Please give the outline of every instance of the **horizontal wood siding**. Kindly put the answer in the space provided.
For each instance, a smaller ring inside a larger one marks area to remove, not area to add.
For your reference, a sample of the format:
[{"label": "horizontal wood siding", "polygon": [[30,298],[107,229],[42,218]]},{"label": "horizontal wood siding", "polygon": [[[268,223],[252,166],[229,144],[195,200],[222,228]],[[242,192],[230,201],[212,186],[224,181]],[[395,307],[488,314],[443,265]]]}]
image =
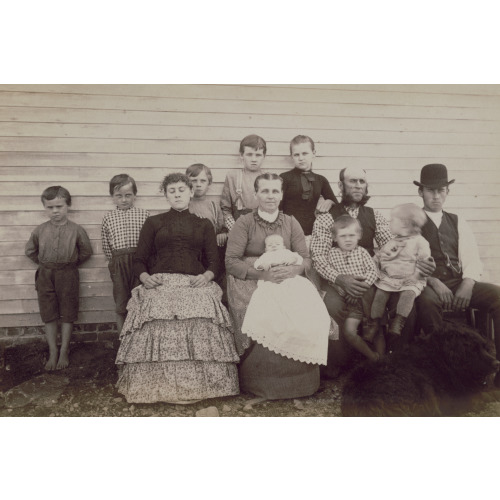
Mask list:
[{"label": "horizontal wood siding", "polygon": [[0,85],[0,326],[31,326],[41,324],[33,282],[35,266],[24,255],[24,246],[33,228],[46,220],[41,209],[40,194],[48,185],[62,184],[72,193],[74,203],[69,217],[87,229],[95,254],[81,269],[80,323],[112,322],[114,318],[110,279],[100,240],[100,224],[105,213],[113,208],[108,192],[108,181],[114,174],[127,172],[137,180],[139,192],[137,205],[157,213],[165,210],[166,202],[159,192],[159,183],[166,173],[183,170],[192,163],[203,162],[212,169],[214,181],[208,193],[218,200],[226,173],[239,165],[238,148],[240,140],[247,134],[258,133],[269,143],[264,169],[280,173],[291,168],[288,152],[290,139],[299,133],[309,135],[316,141],[318,153],[313,169],[329,178],[336,193],[339,169],[350,166],[361,166],[368,171],[372,206],[387,214],[392,206],[406,201],[421,204],[412,181],[419,178],[420,167],[429,162],[444,162],[455,180],[446,207],[466,217],[475,232],[485,268],[484,280],[500,284],[500,196],[500,85],[492,85],[143,85]]}]

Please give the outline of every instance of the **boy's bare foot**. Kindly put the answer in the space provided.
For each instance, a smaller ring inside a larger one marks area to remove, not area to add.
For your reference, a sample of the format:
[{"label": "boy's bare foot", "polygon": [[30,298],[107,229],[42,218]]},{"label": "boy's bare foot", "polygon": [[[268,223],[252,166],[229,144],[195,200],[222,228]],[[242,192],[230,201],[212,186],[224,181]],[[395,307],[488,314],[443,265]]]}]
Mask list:
[{"label": "boy's bare foot", "polygon": [[53,354],[55,355],[50,355],[49,359],[45,366],[45,370],[50,371],[55,370],[57,365],[57,353]]},{"label": "boy's bare foot", "polygon": [[68,353],[61,350],[58,362],[57,363],[56,370],[65,369],[69,364],[69,360]]}]

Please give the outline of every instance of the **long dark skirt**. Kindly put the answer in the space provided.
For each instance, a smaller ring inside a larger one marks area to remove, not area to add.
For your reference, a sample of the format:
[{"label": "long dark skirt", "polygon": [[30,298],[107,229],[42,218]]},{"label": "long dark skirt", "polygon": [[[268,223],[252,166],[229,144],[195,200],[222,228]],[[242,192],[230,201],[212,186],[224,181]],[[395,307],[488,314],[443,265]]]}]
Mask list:
[{"label": "long dark skirt", "polygon": [[240,390],[268,399],[285,399],[309,396],[313,394],[318,390],[320,382],[319,371],[319,365],[305,363],[286,358],[271,351],[256,342],[252,342],[244,354],[240,362],[239,369]]},{"label": "long dark skirt", "polygon": [[236,346],[240,358],[239,371],[240,389],[260,397],[264,397],[268,399],[288,399],[312,395],[319,387],[320,380],[319,373],[319,365],[306,363],[287,358],[273,352],[252,340],[240,331],[248,304],[253,293],[257,286],[257,281],[251,280],[241,280],[228,274],[227,281],[229,306],[234,325]]}]

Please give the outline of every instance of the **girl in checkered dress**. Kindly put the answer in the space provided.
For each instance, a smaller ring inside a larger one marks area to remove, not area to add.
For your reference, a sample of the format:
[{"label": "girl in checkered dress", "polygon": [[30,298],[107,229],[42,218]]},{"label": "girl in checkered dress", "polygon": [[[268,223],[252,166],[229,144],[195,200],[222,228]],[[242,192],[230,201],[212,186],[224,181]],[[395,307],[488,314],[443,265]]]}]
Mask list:
[{"label": "girl in checkered dress", "polygon": [[134,206],[137,193],[137,188],[134,179],[126,174],[118,174],[111,179],[109,185],[109,192],[117,208],[107,213],[103,219],[101,231],[103,252],[109,261],[108,267],[113,284],[113,295],[116,307],[116,320],[118,332],[122,329],[127,313],[127,304],[131,296],[131,290],[140,284],[133,271],[133,258],[136,250],[140,232],[145,221],[149,216],[149,212]]}]

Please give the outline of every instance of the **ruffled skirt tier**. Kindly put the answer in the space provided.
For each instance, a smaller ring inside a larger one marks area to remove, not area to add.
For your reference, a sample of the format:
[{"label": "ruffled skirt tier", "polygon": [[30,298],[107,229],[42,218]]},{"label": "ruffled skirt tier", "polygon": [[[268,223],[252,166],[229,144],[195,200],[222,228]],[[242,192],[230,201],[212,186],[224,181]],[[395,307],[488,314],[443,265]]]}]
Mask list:
[{"label": "ruffled skirt tier", "polygon": [[231,320],[228,312],[221,303],[222,291],[216,283],[212,282],[205,287],[193,288],[189,286],[189,276],[176,274],[156,274],[163,279],[163,286],[148,290],[141,286],[134,289],[127,307],[128,314],[120,336],[121,342],[116,361],[117,365],[123,365],[117,385],[120,393],[124,394],[128,402],[140,403],[167,402],[178,403],[239,394],[239,387],[236,363],[239,359],[235,348]]}]

